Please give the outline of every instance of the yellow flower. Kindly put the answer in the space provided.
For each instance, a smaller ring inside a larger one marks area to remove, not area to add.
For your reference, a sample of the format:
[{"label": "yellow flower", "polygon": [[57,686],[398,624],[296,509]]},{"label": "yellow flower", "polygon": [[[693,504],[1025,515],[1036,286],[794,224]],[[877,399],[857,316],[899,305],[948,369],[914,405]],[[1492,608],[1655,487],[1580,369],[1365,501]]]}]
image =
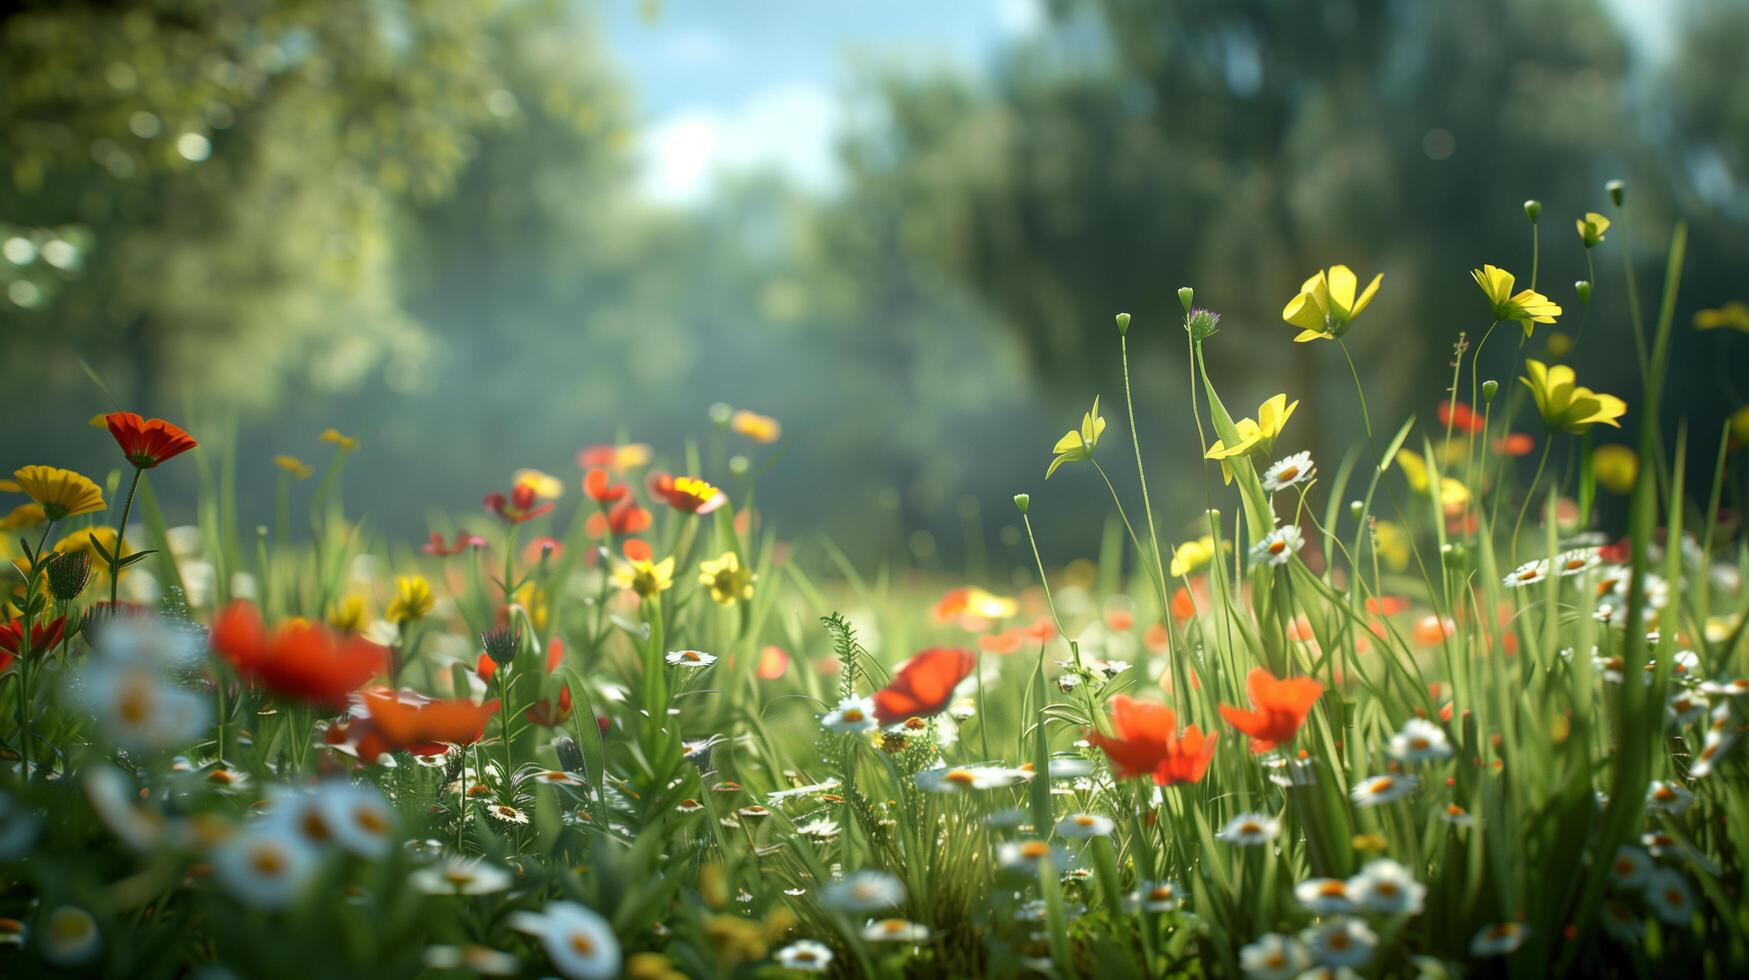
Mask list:
[{"label": "yellow flower", "polygon": [[96,574],[106,575],[108,571],[107,561],[101,557],[93,544],[93,540],[112,556],[120,558],[132,553],[133,549],[122,543],[123,555],[116,556],[118,534],[114,528],[98,526],[82,529],[66,535],[55,544],[54,551],[61,553],[89,552]]},{"label": "yellow flower", "polygon": [[746,410],[735,411],[730,420],[730,428],[739,434],[762,444],[770,444],[776,442],[781,436],[781,425],[776,419]]},{"label": "yellow flower", "polygon": [[314,471],[312,467],[296,457],[282,454],[273,457],[273,464],[290,473],[295,478],[300,480],[305,479],[312,475]]},{"label": "yellow flower", "polygon": [[37,526],[46,520],[46,512],[42,505],[34,503],[24,503],[19,505],[0,519],[0,532],[8,532]]},{"label": "yellow flower", "polygon": [[355,438],[344,435],[334,428],[330,427],[324,430],[319,437],[321,441],[337,444],[343,452],[355,450],[358,446],[358,442]]},{"label": "yellow flower", "polygon": [[535,469],[524,468],[514,472],[512,482],[513,486],[526,486],[538,497],[545,499],[556,499],[563,495],[564,483],[559,478]]},{"label": "yellow flower", "polygon": [[1698,311],[1694,316],[1694,325],[1697,329],[1706,330],[1727,328],[1749,333],[1749,305],[1737,300],[1732,300],[1717,308]]},{"label": "yellow flower", "polygon": [[1513,293],[1515,278],[1511,273],[1492,265],[1486,265],[1481,269],[1472,271],[1472,277],[1489,299],[1493,315],[1499,320],[1515,320],[1520,322],[1527,337],[1531,334],[1535,323],[1552,324],[1562,312],[1561,308],[1544,295],[1529,289]]},{"label": "yellow flower", "polygon": [[20,493],[24,492],[22,488],[16,481],[5,479],[0,479],[0,492]]},{"label": "yellow flower", "polygon": [[1205,565],[1215,557],[1216,549],[1212,535],[1205,535],[1198,539],[1181,543],[1173,552],[1170,562],[1169,572],[1172,577],[1181,577],[1191,574]]},{"label": "yellow flower", "polygon": [[1353,319],[1363,311],[1375,295],[1382,281],[1382,273],[1375,275],[1364,291],[1356,298],[1357,277],[1346,265],[1338,265],[1320,271],[1302,284],[1299,294],[1286,304],[1282,314],[1285,321],[1302,329],[1294,339],[1296,343],[1317,339],[1336,339],[1347,331]]},{"label": "yellow flower", "polygon": [[1384,560],[1387,566],[1398,571],[1406,569],[1411,557],[1409,537],[1399,525],[1388,521],[1378,520],[1372,526],[1372,540],[1379,557]]},{"label": "yellow flower", "polygon": [[616,587],[634,592],[643,599],[648,599],[671,587],[675,559],[671,556],[658,563],[645,559],[636,559],[629,562],[618,562],[610,579]]},{"label": "yellow flower", "polygon": [[1223,440],[1217,440],[1205,454],[1205,458],[1221,461],[1224,482],[1231,483],[1231,475],[1226,460],[1249,454],[1269,455],[1273,453],[1274,442],[1299,404],[1298,400],[1288,403],[1286,393],[1279,393],[1259,406],[1257,419],[1243,418],[1234,423],[1240,437],[1233,446],[1227,446]]},{"label": "yellow flower", "polygon": [[42,506],[48,519],[57,521],[64,518],[103,510],[106,506],[100,488],[87,477],[67,469],[38,465],[34,465],[15,470],[14,477],[22,491]]},{"label": "yellow flower", "polygon": [[420,620],[432,611],[435,602],[429,582],[422,575],[396,576],[396,593],[387,610],[386,616],[389,621],[398,624]]},{"label": "yellow flower", "polygon": [[1749,443],[1749,404],[1735,410],[1729,418],[1729,427],[1733,437],[1741,443]]},{"label": "yellow flower", "polygon": [[548,621],[549,610],[545,593],[536,587],[532,581],[515,590],[512,599],[527,611],[530,622],[537,632],[544,632]]},{"label": "yellow flower", "polygon": [[345,596],[337,601],[327,618],[328,625],[337,630],[354,633],[361,632],[369,622],[369,616],[366,598],[362,594],[354,593]]},{"label": "yellow flower", "polygon": [[1106,426],[1106,422],[1099,413],[1099,400],[1096,395],[1091,411],[1084,414],[1079,430],[1071,430],[1060,439],[1053,448],[1054,457],[1047,469],[1047,479],[1063,464],[1091,459],[1093,451]]},{"label": "yellow flower", "polygon": [[1632,448],[1621,444],[1606,444],[1595,448],[1592,458],[1592,471],[1596,482],[1607,490],[1618,495],[1626,495],[1632,491],[1638,476],[1638,456]]},{"label": "yellow flower", "polygon": [[1600,423],[1619,428],[1618,418],[1625,414],[1627,406],[1623,400],[1612,395],[1596,392],[1577,385],[1574,371],[1566,365],[1548,366],[1534,359],[1526,359],[1526,366],[1530,376],[1519,378],[1530,391],[1540,414],[1550,429],[1580,435]]},{"label": "yellow flower", "polygon": [[1585,248],[1589,249],[1603,242],[1604,236],[1611,224],[1607,216],[1594,212],[1590,212],[1576,222],[1577,229]]},{"label": "yellow flower", "polygon": [[[1431,475],[1426,462],[1420,454],[1406,449],[1400,449],[1394,460],[1404,473],[1411,489],[1418,493],[1425,493],[1428,489]],[[1470,494],[1466,485],[1453,477],[1440,477],[1440,504],[1447,513],[1459,512],[1470,499]]]},{"label": "yellow flower", "polygon": [[709,588],[712,600],[725,607],[734,605],[738,600],[750,600],[753,595],[753,583],[757,576],[750,570],[742,567],[735,551],[726,551],[717,560],[700,562],[700,584]]}]

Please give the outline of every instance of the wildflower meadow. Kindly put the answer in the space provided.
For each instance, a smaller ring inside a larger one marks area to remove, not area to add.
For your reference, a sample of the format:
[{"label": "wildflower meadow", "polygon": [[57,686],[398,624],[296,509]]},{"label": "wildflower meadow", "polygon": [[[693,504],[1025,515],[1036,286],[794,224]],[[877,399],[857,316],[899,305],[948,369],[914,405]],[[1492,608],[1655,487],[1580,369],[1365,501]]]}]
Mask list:
[{"label": "wildflower meadow", "polygon": [[[1628,230],[1627,188],[1611,182],[1592,213],[1557,216],[1528,201],[1524,239],[1497,243],[1512,264],[1477,267],[1469,306],[1425,311],[1453,341],[1449,383],[1405,418],[1374,418],[1348,338],[1393,327],[1367,308],[1393,284],[1331,260],[1300,282],[1257,282],[1283,302],[1279,323],[1223,323],[1221,296],[1181,288],[1182,322],[1115,316],[1118,356],[1066,432],[1012,432],[1037,448],[1037,481],[1074,481],[1115,530],[1066,568],[1039,560],[1034,530],[1058,518],[1016,485],[1012,506],[1033,566],[1018,580],[893,574],[842,559],[808,571],[782,521],[758,506],[766,464],[792,449],[781,419],[722,408],[678,445],[600,444],[511,473],[479,474],[479,511],[431,515],[428,541],[390,536],[344,504],[349,462],[372,451],[368,419],[347,420],[301,445],[239,447],[221,420],[143,418],[124,403],[95,404],[87,441],[114,447],[109,468],[81,474],[45,458],[7,461],[0,667],[0,974],[166,977],[519,976],[607,977],[952,976],[1148,977],[1739,976],[1749,970],[1749,784],[1738,742],[1749,718],[1742,513],[1749,407],[1724,420],[1666,413],[1672,335],[1729,318],[1728,308],[1680,318],[1685,228],[1633,228],[1668,242],[1662,282],[1637,284],[1612,254]],[[1361,422],[1334,459],[1308,453],[1298,392],[1235,405],[1205,350],[1295,343],[1342,353]],[[246,466],[277,473],[273,523],[241,524],[231,474]],[[1141,433],[1161,425],[1195,432],[1203,458],[1149,458]],[[1130,350],[1182,346],[1189,378],[1132,373]],[[1633,359],[1640,383],[1609,393],[1584,384],[1600,359]],[[197,475],[198,499],[169,502],[153,485],[171,467]],[[1539,280],[1539,264],[1557,252],[1593,271],[1577,284]],[[1148,418],[1133,407],[1140,387],[1167,389],[1178,409]],[[1519,349],[1508,375],[1478,373],[1487,347]],[[1168,513],[1164,487],[1193,488],[1201,507]],[[1557,352],[1533,341],[1559,324],[1573,340]],[[198,518],[172,526],[167,504]]]}]

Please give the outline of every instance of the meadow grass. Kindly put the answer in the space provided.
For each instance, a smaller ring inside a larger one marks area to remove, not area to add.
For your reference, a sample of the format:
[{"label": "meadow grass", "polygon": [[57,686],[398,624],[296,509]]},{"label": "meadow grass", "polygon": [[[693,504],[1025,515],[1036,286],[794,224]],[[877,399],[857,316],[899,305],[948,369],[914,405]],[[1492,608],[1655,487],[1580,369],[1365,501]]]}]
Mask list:
[{"label": "meadow grass", "polygon": [[[54,467],[24,467],[2,489],[26,496],[4,519],[11,557],[0,681],[0,967],[10,976],[71,972],[137,976],[563,975],[568,976],[1156,976],[1731,975],[1749,968],[1742,857],[1749,818],[1737,741],[1744,722],[1744,549],[1734,518],[1746,433],[1699,419],[1661,428],[1685,237],[1674,230],[1658,307],[1647,325],[1627,266],[1623,295],[1643,385],[1627,400],[1581,387],[1571,367],[1607,338],[1581,282],[1574,311],[1536,291],[1540,207],[1527,207],[1535,256],[1526,289],[1494,266],[1476,270],[1480,343],[1459,342],[1440,418],[1377,425],[1344,339],[1373,296],[1344,265],[1311,276],[1282,312],[1305,344],[1334,343],[1351,371],[1364,429],[1333,468],[1298,452],[1288,392],[1236,418],[1202,352],[1224,338],[1219,318],[1181,289],[1192,417],[1206,460],[1146,460],[1132,397],[1128,345],[1146,333],[1120,315],[1123,434],[1108,430],[1099,400],[1053,448],[1048,477],[1080,481],[1113,523],[1083,562],[1047,568],[1030,538],[1052,515],[1014,498],[1033,564],[1024,588],[858,568],[825,541],[794,548],[755,506],[758,477],[788,446],[777,421],[724,410],[666,474],[641,444],[585,448],[577,480],[522,470],[474,516],[435,515],[423,548],[387,538],[343,506],[345,461],[368,446],[330,429],[321,468],[282,455],[272,526],[241,526],[236,468],[257,463],[221,419],[183,429],[118,411],[101,418],[125,460],[102,484]],[[1479,378],[1483,348],[1578,319],[1578,343]],[[170,527],[149,472],[161,465],[197,467],[196,523]],[[1193,475],[1198,514],[1156,511],[1189,495],[1149,489],[1149,470]],[[1578,219],[1585,256],[1610,244],[1608,218]],[[1627,497],[1625,526],[1604,524],[1599,492]],[[1690,457],[1710,461],[1707,485],[1689,486]],[[1132,500],[1109,475],[1135,465]],[[1632,447],[1596,440],[1625,424]]]}]

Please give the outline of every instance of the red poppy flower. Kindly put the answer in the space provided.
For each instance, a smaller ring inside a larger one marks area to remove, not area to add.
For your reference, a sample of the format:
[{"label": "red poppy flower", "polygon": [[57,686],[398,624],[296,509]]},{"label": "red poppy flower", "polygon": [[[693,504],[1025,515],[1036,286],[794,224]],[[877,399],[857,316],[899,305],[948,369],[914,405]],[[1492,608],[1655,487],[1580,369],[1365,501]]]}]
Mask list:
[{"label": "red poppy flower", "polygon": [[495,675],[497,668],[496,662],[491,659],[489,655],[482,653],[476,663],[475,674],[483,681],[490,681]]},{"label": "red poppy flower", "polygon": [[1095,730],[1086,732],[1086,738],[1106,754],[1118,778],[1149,776],[1161,787],[1202,780],[1212,759],[1218,740],[1218,733],[1204,735],[1194,724],[1179,732],[1175,713],[1167,706],[1138,701],[1119,694],[1112,699],[1112,715],[1115,737],[1105,735]]},{"label": "red poppy flower", "polygon": [[1599,548],[1598,553],[1600,560],[1611,563],[1624,564],[1631,560],[1632,554],[1632,543],[1630,538],[1623,537],[1612,543]]},{"label": "red poppy flower", "polygon": [[958,683],[971,673],[977,662],[975,654],[963,648],[929,648],[915,655],[893,678],[890,684],[874,695],[875,715],[878,722],[888,725],[914,717],[926,717],[934,715],[946,708]]},{"label": "red poppy flower", "polygon": [[539,503],[536,488],[529,483],[519,482],[513,487],[509,498],[500,493],[492,493],[483,499],[485,509],[512,524],[520,524],[546,514],[554,508],[553,502]]},{"label": "red poppy flower", "polygon": [[632,562],[653,560],[654,553],[652,548],[647,542],[637,538],[628,538],[622,544],[622,553],[627,560]]},{"label": "red poppy flower", "polygon": [[1170,648],[1170,635],[1166,626],[1162,623],[1152,623],[1144,633],[1144,643],[1151,652],[1158,653],[1167,653]]},{"label": "red poppy flower", "polygon": [[673,477],[666,474],[657,474],[650,481],[651,492],[679,512],[701,515],[712,512],[727,502],[727,496],[720,489],[701,479],[689,476]]},{"label": "red poppy flower", "polygon": [[155,418],[148,420],[137,414],[129,412],[115,412],[105,416],[106,426],[130,463],[138,469],[149,469],[197,446],[198,442],[181,428],[162,419]]},{"label": "red poppy flower", "polygon": [[1056,635],[1056,629],[1054,621],[1048,616],[1040,616],[1029,626],[1022,628],[1022,632],[1026,638],[1041,643],[1047,642]]},{"label": "red poppy flower", "polygon": [[428,542],[422,549],[425,553],[443,557],[452,556],[470,548],[477,549],[484,548],[487,544],[486,539],[478,535],[457,531],[453,544],[446,544],[441,534],[437,532],[431,532]]},{"label": "red poppy flower", "polygon": [[1026,637],[1023,628],[1011,628],[997,633],[981,636],[978,641],[980,649],[986,652],[1004,655],[1013,653],[1019,650]]},{"label": "red poppy flower", "polygon": [[532,724],[543,727],[557,727],[565,723],[572,709],[572,698],[568,685],[562,686],[555,702],[544,697],[525,710],[525,718]]},{"label": "red poppy flower", "polygon": [[345,706],[349,694],[386,668],[389,656],[384,648],[355,635],[339,633],[308,621],[292,621],[269,633],[255,604],[240,599],[222,610],[212,624],[211,646],[249,683],[257,684],[279,696],[323,707],[338,708]]},{"label": "red poppy flower", "polygon": [[1522,433],[1509,433],[1493,441],[1493,447],[1496,452],[1505,455],[1520,457],[1528,455],[1534,451],[1536,443],[1532,436]]},{"label": "red poppy flower", "polygon": [[611,534],[616,537],[638,533],[649,528],[653,522],[653,514],[629,498],[621,501],[605,512],[598,511],[589,515],[586,521],[585,530],[590,537],[600,538]]},{"label": "red poppy flower", "polygon": [[1409,601],[1403,597],[1386,595],[1366,599],[1365,604],[1366,611],[1370,614],[1384,616],[1393,616],[1401,613],[1409,608]]},{"label": "red poppy flower", "polygon": [[565,649],[562,639],[555,636],[550,639],[546,647],[544,668],[546,673],[552,673],[563,661]]},{"label": "red poppy flower", "polygon": [[1449,426],[1456,431],[1468,433],[1478,433],[1483,431],[1485,427],[1484,418],[1465,403],[1446,400],[1438,406],[1437,415],[1440,425]]},{"label": "red poppy flower", "polygon": [[629,487],[622,484],[613,484],[608,470],[596,468],[589,471],[584,477],[583,488],[586,494],[597,502],[608,503],[619,501],[629,493]]},{"label": "red poppy flower", "polygon": [[1323,684],[1309,677],[1279,679],[1263,668],[1255,668],[1248,675],[1247,684],[1254,711],[1248,711],[1224,705],[1219,706],[1220,714],[1233,726],[1251,737],[1252,752],[1265,752],[1293,738],[1302,725],[1314,704],[1324,691]]},{"label": "red poppy flower", "polygon": [[25,643],[25,635],[22,620],[17,618],[0,623],[0,670],[5,670],[16,656],[27,655],[48,650],[61,642],[65,631],[66,617],[62,616],[46,623],[40,621],[33,624],[30,630],[29,642]]}]

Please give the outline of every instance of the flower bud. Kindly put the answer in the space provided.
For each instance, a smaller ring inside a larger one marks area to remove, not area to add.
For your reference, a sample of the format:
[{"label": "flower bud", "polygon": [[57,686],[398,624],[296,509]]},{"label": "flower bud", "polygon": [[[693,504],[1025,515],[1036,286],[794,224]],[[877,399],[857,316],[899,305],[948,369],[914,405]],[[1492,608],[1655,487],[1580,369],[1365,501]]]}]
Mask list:
[{"label": "flower bud", "polygon": [[587,778],[587,772],[584,757],[576,741],[569,736],[559,736],[553,740],[552,746],[557,756],[561,769],[567,772],[581,774]]},{"label": "flower bud", "polygon": [[1484,405],[1490,404],[1497,393],[1499,386],[1498,381],[1490,379],[1482,383],[1481,390]]},{"label": "flower bud", "polygon": [[1131,322],[1131,316],[1127,313],[1118,313],[1115,319],[1120,336],[1126,336]]},{"label": "flower bud", "polygon": [[1349,508],[1352,516],[1359,518],[1364,510],[1364,504],[1362,500],[1355,499],[1350,502]]},{"label": "flower bud", "polygon": [[1219,331],[1220,315],[1214,311],[1198,308],[1194,308],[1187,316],[1185,327],[1194,341],[1201,342]]},{"label": "flower bud", "polygon": [[1612,179],[1606,183],[1605,188],[1613,203],[1618,207],[1623,205],[1625,194],[1625,185],[1623,181],[1619,179]]},{"label": "flower bud", "polygon": [[1014,496],[1014,502],[1020,512],[1023,516],[1028,513],[1030,498],[1029,494],[1023,493],[1019,493]]},{"label": "flower bud", "polygon": [[500,627],[481,634],[481,639],[488,657],[496,664],[501,667],[508,665],[513,660],[520,642],[520,632],[510,627]]},{"label": "flower bud", "polygon": [[727,427],[733,415],[733,407],[726,403],[718,402],[711,405],[708,410],[708,416],[711,422],[719,426]]},{"label": "flower bud", "polygon": [[1541,201],[1533,200],[1526,200],[1523,205],[1524,211],[1531,224],[1536,225],[1542,209]]},{"label": "flower bud", "polygon": [[1177,294],[1185,314],[1189,315],[1193,305],[1194,299],[1194,288],[1187,286],[1178,288]]},{"label": "flower bud", "polygon": [[1580,302],[1588,304],[1592,294],[1592,285],[1589,281],[1583,280],[1577,280],[1574,285],[1575,291]]},{"label": "flower bud", "polygon": [[51,594],[59,601],[64,603],[73,601],[84,591],[90,579],[92,568],[92,559],[89,552],[82,550],[77,552],[56,554],[51,557],[47,567],[47,576]]},{"label": "flower bud", "polygon": [[735,476],[743,476],[748,473],[751,467],[751,462],[748,457],[741,455],[734,455],[728,461],[728,468],[731,474]]}]

